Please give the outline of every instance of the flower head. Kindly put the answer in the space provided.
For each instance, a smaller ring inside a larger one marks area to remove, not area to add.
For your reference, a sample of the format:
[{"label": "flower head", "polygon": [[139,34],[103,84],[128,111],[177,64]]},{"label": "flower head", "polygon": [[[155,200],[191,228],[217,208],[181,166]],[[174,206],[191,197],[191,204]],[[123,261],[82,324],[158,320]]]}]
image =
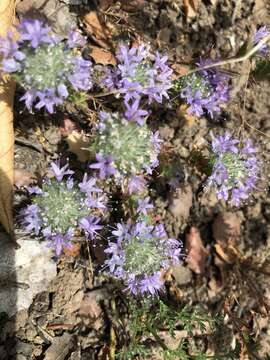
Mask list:
[{"label": "flower head", "polygon": [[220,72],[215,68],[203,69],[203,66],[213,63],[212,61],[207,59],[208,60],[202,60],[197,64],[202,70],[184,77],[177,83],[177,86],[180,90],[180,97],[186,101],[189,106],[188,111],[189,113],[198,117],[202,116],[205,110],[213,119],[214,114],[219,113],[221,110],[220,106],[229,100],[228,76],[225,74]]},{"label": "flower head", "polygon": [[163,226],[162,225],[152,226],[145,221],[140,221],[132,225],[130,224],[117,224],[118,230],[113,232],[116,237],[116,242],[110,242],[108,248],[104,251],[111,256],[106,262],[110,272],[114,276],[125,281],[128,290],[135,295],[142,295],[147,294],[154,295],[163,287],[164,283],[161,274],[162,269],[167,269],[171,264],[175,264],[180,261],[181,249],[181,245],[176,239],[169,239]]},{"label": "flower head", "polygon": [[[253,41],[254,45],[258,44],[259,42],[267,36],[270,34],[269,30],[266,26],[262,26],[257,30],[253,36]],[[258,52],[260,55],[264,57],[267,56],[269,48],[268,48],[267,44],[265,44],[261,46]]]},{"label": "flower head", "polygon": [[224,136],[213,137],[211,146],[212,148],[212,173],[208,180],[208,186],[214,186],[217,191],[217,198],[227,200],[234,206],[240,206],[243,200],[247,200],[256,187],[256,184],[259,178],[259,162],[256,156],[256,151],[250,139],[242,144],[240,144],[238,140],[233,138],[232,135],[227,132]]},{"label": "flower head", "polygon": [[89,90],[92,86],[91,78],[92,66],[90,61],[86,61],[81,56],[73,54],[73,47],[82,45],[82,40],[77,32],[71,33],[67,43],[62,42],[52,34],[50,27],[46,26],[42,21],[37,19],[33,20],[25,20],[18,26],[19,40],[14,40],[11,32],[8,33],[6,38],[0,38],[0,54],[3,58],[0,64],[0,68],[4,71],[12,74],[25,90],[25,94],[19,99],[23,101],[30,112],[34,106],[37,109],[45,108],[49,113],[53,113],[56,106],[61,105],[68,97],[72,92],[85,91]]},{"label": "flower head", "polygon": [[172,86],[172,81],[171,79],[172,71],[167,64],[168,57],[166,56],[161,57],[158,52],[154,57],[150,53],[149,47],[143,44],[141,46],[129,48],[125,45],[120,45],[118,49],[116,57],[118,61],[118,65],[116,69],[107,71],[102,82],[108,89],[117,88],[124,96],[125,102],[128,113],[130,110],[128,106],[130,101],[132,102],[138,100],[142,97],[147,97],[150,104],[154,101],[162,104],[163,97],[168,98],[168,94],[167,92]]},{"label": "flower head", "polygon": [[103,112],[100,115],[100,122],[97,127],[97,132],[95,136],[95,141],[90,150],[96,153],[96,158],[98,162],[89,166],[99,171],[99,176],[104,179],[106,177],[112,175],[116,178],[127,178],[141,174],[147,169],[153,168],[157,166],[157,159],[160,147],[160,141],[157,134],[153,134],[146,125],[137,126],[134,122],[130,122],[123,118],[117,113],[110,114]]},{"label": "flower head", "polygon": [[[32,199],[32,204],[23,209],[21,213],[22,223],[27,232],[37,235],[42,235],[48,243],[48,245],[55,248],[57,257],[63,249],[71,246],[71,240],[76,230],[81,229],[85,234],[87,238],[93,240],[97,233],[101,228],[99,215],[103,213],[100,211],[106,208],[104,204],[105,198],[97,197],[103,191],[97,187],[93,178],[87,179],[86,175],[81,183],[77,183],[72,177],[74,172],[69,169],[67,164],[62,167],[57,163],[52,163],[51,167],[54,174],[55,178],[46,179],[43,183],[41,188],[37,187],[29,189],[31,194],[36,196]],[[63,177],[67,177],[66,181]]]}]

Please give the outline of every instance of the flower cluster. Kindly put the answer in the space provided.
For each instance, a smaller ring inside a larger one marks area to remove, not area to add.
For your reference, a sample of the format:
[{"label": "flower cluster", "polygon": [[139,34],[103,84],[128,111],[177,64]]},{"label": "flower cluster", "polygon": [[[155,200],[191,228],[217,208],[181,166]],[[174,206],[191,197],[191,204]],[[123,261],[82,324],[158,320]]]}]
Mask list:
[{"label": "flower cluster", "polygon": [[39,20],[25,20],[18,26],[19,39],[15,41],[11,32],[8,33],[7,38],[0,38],[0,53],[3,58],[0,67],[4,72],[11,73],[16,80],[23,86],[26,92],[21,98],[25,103],[28,110],[32,111],[33,104],[37,110],[45,107],[49,113],[54,113],[54,106],[61,105],[71,92],[88,90],[92,87],[91,76],[92,65],[90,61],[86,61],[79,55],[73,54],[73,48],[82,46],[85,43],[83,37],[75,31],[70,31],[68,42],[63,42],[51,33],[51,29]]},{"label": "flower cluster", "polygon": [[116,238],[116,242],[109,242],[109,245],[105,252],[111,255],[110,259],[106,260],[106,264],[109,268],[110,273],[117,278],[124,280],[127,287],[130,292],[135,295],[140,295],[149,294],[154,295],[164,286],[164,279],[162,279],[162,270],[166,270],[170,265],[178,263],[181,252],[181,243],[177,240],[168,238],[167,234],[162,224],[154,226],[149,225],[146,221],[140,221],[133,224],[126,224],[118,223],[116,230],[112,232]]},{"label": "flower cluster", "polygon": [[148,128],[146,124],[139,126],[134,123],[128,121],[117,113],[110,114],[105,112],[100,112],[100,122],[98,125],[98,132],[95,137],[91,150],[96,153],[96,157],[97,163],[90,165],[90,167],[99,171],[99,176],[103,179],[108,176],[113,175],[119,179],[127,178],[138,175],[145,171],[150,175],[153,169],[158,165],[158,155],[160,150],[161,142],[157,133],[152,133]]},{"label": "flower cluster", "polygon": [[219,113],[221,110],[220,106],[229,100],[228,76],[225,74],[220,72],[215,68],[203,69],[203,67],[212,63],[211,60],[202,60],[197,64],[202,70],[183,77],[177,84],[180,89],[180,96],[189,106],[187,112],[198,117],[202,116],[205,110],[213,119],[214,114]]},{"label": "flower cluster", "polygon": [[219,136],[213,139],[211,147],[213,155],[212,161],[212,173],[208,180],[208,186],[214,186],[217,190],[217,195],[218,199],[229,200],[232,205],[236,206],[240,206],[242,201],[248,199],[254,189],[259,178],[259,169],[260,165],[256,155],[256,151],[250,139],[241,145],[237,139],[232,138],[231,134],[227,133],[223,136]]},{"label": "flower cluster", "polygon": [[[101,189],[97,187],[95,178],[88,178],[85,174],[81,183],[75,183],[72,177],[73,171],[69,170],[67,165],[61,168],[56,163],[52,163],[52,170],[54,174],[54,178],[45,180],[41,188],[36,186],[29,189],[30,194],[35,194],[31,204],[22,210],[22,223],[27,231],[36,235],[41,235],[48,241],[49,245],[55,248],[57,256],[61,254],[62,250],[71,246],[71,239],[77,229],[82,229],[88,239],[93,240],[97,233],[102,227],[99,223],[100,219],[98,216],[106,207],[104,203],[105,197]],[[67,180],[62,179],[64,176],[68,176]]]},{"label": "flower cluster", "polygon": [[[253,44],[255,45],[259,43],[262,39],[269,35],[270,32],[266,26],[262,26],[257,30],[253,36]],[[261,46],[258,52],[261,56],[266,57],[268,54],[269,48],[266,43],[265,45]]]},{"label": "flower cluster", "polygon": [[144,96],[148,97],[148,102],[151,103],[155,101],[162,104],[163,97],[168,98],[168,94],[167,91],[172,87],[172,81],[171,79],[172,71],[167,64],[167,56],[161,57],[158,51],[153,57],[150,53],[149,47],[143,44],[137,47],[133,47],[129,49],[126,45],[121,45],[118,50],[116,57],[119,63],[116,69],[112,69],[108,68],[103,83],[106,88],[110,90],[114,89],[118,89],[124,96],[125,103],[127,107],[134,101],[139,99]]}]

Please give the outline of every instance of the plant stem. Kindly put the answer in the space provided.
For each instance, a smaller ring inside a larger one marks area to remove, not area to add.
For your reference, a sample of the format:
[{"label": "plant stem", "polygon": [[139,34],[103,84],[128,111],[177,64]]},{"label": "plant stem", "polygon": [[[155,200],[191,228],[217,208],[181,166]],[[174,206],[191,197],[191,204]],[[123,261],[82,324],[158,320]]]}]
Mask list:
[{"label": "plant stem", "polygon": [[224,65],[232,64],[245,61],[246,60],[252,56],[255,53],[266,43],[270,40],[270,34],[264,38],[255,46],[248,51],[245,55],[239,57],[227,59],[228,60],[224,60],[214,63],[192,70],[187,73],[183,75],[179,76],[179,78],[189,75],[196,72],[208,69],[215,67],[226,66]]}]

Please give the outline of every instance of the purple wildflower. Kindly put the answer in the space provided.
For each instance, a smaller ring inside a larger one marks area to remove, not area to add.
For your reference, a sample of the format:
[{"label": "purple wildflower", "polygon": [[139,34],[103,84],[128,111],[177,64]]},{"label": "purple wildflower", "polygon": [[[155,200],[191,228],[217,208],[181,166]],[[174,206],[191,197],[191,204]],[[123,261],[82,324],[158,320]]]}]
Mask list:
[{"label": "purple wildflower", "polygon": [[[254,45],[256,45],[264,38],[269,35],[269,30],[266,26],[262,26],[257,30],[253,36],[253,41]],[[267,44],[263,44],[258,51],[259,54],[264,57],[267,56],[269,50]]]},{"label": "purple wildflower", "polygon": [[78,91],[83,90],[89,90],[92,86],[92,82],[90,76],[91,72],[92,64],[90,61],[84,60],[82,57],[78,56],[73,59],[74,68],[73,69],[73,73],[68,76],[69,83],[70,82],[74,89]]},{"label": "purple wildflower", "polygon": [[234,206],[240,206],[242,201],[248,199],[252,192],[254,190],[259,179],[259,162],[256,156],[256,151],[250,139],[241,145],[238,140],[232,138],[232,135],[226,132],[224,136],[213,137],[212,144],[212,150],[213,154],[212,163],[212,173],[208,180],[208,186],[212,186],[216,188],[218,200],[223,199],[230,202]]},{"label": "purple wildflower", "polygon": [[213,118],[215,113],[219,113],[221,110],[220,106],[229,100],[228,76],[215,68],[203,69],[204,66],[214,63],[211,59],[201,60],[197,63],[198,67],[202,69],[198,72],[182,78],[180,82],[180,95],[186,102],[189,106],[187,112],[198,117],[202,116],[205,110]]},{"label": "purple wildflower", "polygon": [[105,263],[108,267],[111,274],[117,278],[124,280],[128,290],[135,295],[142,295],[146,294],[155,295],[164,286],[164,281],[161,276],[161,269],[167,269],[171,264],[175,264],[180,261],[181,251],[181,245],[176,239],[169,239],[163,225],[152,226],[144,221],[140,221],[134,224],[117,224],[117,230],[112,232],[116,237],[116,243],[110,242],[108,248],[104,251],[111,256]]},{"label": "purple wildflower", "polygon": [[145,190],[146,186],[146,181],[143,176],[132,176],[129,181],[128,186],[129,195],[130,194],[139,192],[143,192]]},{"label": "purple wildflower", "polygon": [[145,122],[145,116],[149,115],[148,114],[148,112],[139,108],[139,103],[140,103],[139,99],[135,99],[132,103],[130,106],[130,104],[126,102],[125,104],[126,108],[125,117],[128,121],[133,121],[137,123],[139,125],[143,125]]},{"label": "purple wildflower", "polygon": [[[21,211],[22,224],[29,233],[33,232],[37,235],[42,235],[44,239],[48,242],[48,246],[55,248],[56,254],[58,257],[63,249],[71,247],[71,238],[78,228],[84,231],[85,235],[88,239],[92,239],[103,226],[99,224],[101,220],[98,216],[102,214],[106,208],[105,203],[105,196],[100,189],[95,186],[96,180],[93,178],[88,179],[85,174],[82,182],[77,183],[72,176],[74,172],[68,169],[68,165],[60,167],[59,163],[52,163],[51,168],[56,178],[44,179],[41,189],[36,186],[29,189],[29,193],[35,195],[31,205]],[[66,180],[63,177],[68,176]]]},{"label": "purple wildflower", "polygon": [[51,236],[51,235],[47,237],[45,235],[47,242],[47,246],[55,249],[55,252],[56,256],[60,256],[63,250],[65,249],[69,249],[72,247],[72,243],[71,240],[74,234],[73,229],[68,229],[68,231],[64,234],[58,234]]},{"label": "purple wildflower", "polygon": [[[163,287],[164,283],[162,280],[160,271],[150,276],[145,276],[140,282],[139,286],[139,290],[142,295],[146,293],[150,293],[152,296],[157,294],[158,290],[159,290]],[[130,284],[131,290],[131,292],[134,292],[134,291],[132,288],[132,283]],[[135,291],[135,293],[136,295],[136,292],[137,288]]]},{"label": "purple wildflower", "polygon": [[[136,48],[135,47],[129,48],[125,45],[120,45],[116,56],[119,63],[116,70],[108,70],[105,77],[102,82],[108,89],[117,88],[124,96],[126,107],[130,101],[139,101],[140,97],[147,96],[149,104],[155,101],[162,104],[163,97],[168,98],[168,91],[172,86],[172,79],[171,81],[172,70],[167,64],[168,57],[166,56],[161,57],[158,52],[154,57],[154,63],[152,62],[153,58],[147,46],[143,44]],[[130,111],[128,107],[127,111]]]},{"label": "purple wildflower", "polygon": [[25,101],[25,104],[27,108],[31,113],[33,105],[33,104],[37,96],[37,91],[35,89],[31,89],[31,90],[26,91],[24,95],[20,98],[21,101]]},{"label": "purple wildflower", "polygon": [[68,41],[67,42],[69,48],[76,48],[85,46],[86,42],[85,38],[75,29],[72,29],[69,33],[68,37]]},{"label": "purple wildflower", "polygon": [[114,166],[112,165],[113,161],[113,156],[109,155],[107,156],[103,156],[103,155],[98,153],[96,156],[97,163],[92,164],[91,163],[90,168],[99,170],[99,176],[101,179],[105,179],[107,177],[116,173],[116,170]]},{"label": "purple wildflower", "polygon": [[238,153],[238,148],[239,147],[235,146],[239,144],[239,140],[235,139],[233,139],[231,134],[228,132],[226,132],[222,137],[222,135],[215,137],[212,133],[212,142],[211,147],[212,145],[212,151],[217,154],[229,152]]},{"label": "purple wildflower", "polygon": [[39,212],[41,211],[37,205],[29,205],[23,210],[21,214],[23,219],[22,222],[23,226],[24,226],[26,231],[30,233],[32,233],[32,232],[36,235],[38,235],[41,228],[42,221],[41,221]]},{"label": "purple wildflower", "polygon": [[8,32],[6,39],[0,38],[0,54],[2,58],[0,65],[2,70],[13,75],[18,82],[23,86],[26,92],[20,100],[24,101],[28,110],[32,111],[33,106],[37,109],[45,108],[50,113],[54,112],[55,106],[62,105],[69,95],[72,88],[76,91],[88,91],[92,86],[91,76],[92,70],[92,62],[83,59],[80,55],[75,55],[72,48],[76,45],[83,44],[79,34],[73,32],[66,44],[62,42],[52,34],[51,29],[38,19],[33,20],[25,20],[18,26],[19,40],[14,40],[11,32]]},{"label": "purple wildflower", "polygon": [[52,43],[52,39],[50,35],[49,36],[50,31],[51,31],[49,27],[45,26],[44,25],[40,20],[34,19],[36,20],[24,20],[20,25],[18,29],[19,29],[20,37],[20,42],[27,41],[29,41],[31,47],[36,48],[41,44],[44,43]]},{"label": "purple wildflower", "polygon": [[144,199],[140,199],[138,200],[138,204],[137,213],[141,214],[139,213],[141,213],[146,216],[147,215],[147,211],[154,208],[153,204],[150,203],[150,197],[148,197]]},{"label": "purple wildflower", "polygon": [[35,106],[38,109],[42,109],[40,108],[45,107],[47,111],[51,114],[54,112],[54,107],[63,103],[63,99],[55,95],[55,93],[54,89],[47,89],[47,90],[43,92],[42,91],[38,91],[37,90],[36,95],[39,99],[39,100]]},{"label": "purple wildflower", "polygon": [[51,164],[51,168],[54,174],[54,175],[58,182],[61,182],[64,176],[67,175],[71,175],[75,172],[69,169],[68,168],[69,164],[64,165],[61,169],[60,167],[60,163],[58,162],[52,162]]},{"label": "purple wildflower", "polygon": [[90,216],[80,219],[79,223],[79,227],[84,230],[85,234],[86,234],[87,238],[93,240],[96,235],[97,235],[97,231],[102,229],[104,227],[99,224],[100,220],[99,218],[93,216]]},{"label": "purple wildflower", "polygon": [[80,183],[78,185],[81,191],[87,193],[87,194],[91,194],[93,192],[97,193],[102,191],[100,188],[96,187],[96,179],[93,177],[88,178],[88,176],[86,173],[83,178],[83,181]]}]

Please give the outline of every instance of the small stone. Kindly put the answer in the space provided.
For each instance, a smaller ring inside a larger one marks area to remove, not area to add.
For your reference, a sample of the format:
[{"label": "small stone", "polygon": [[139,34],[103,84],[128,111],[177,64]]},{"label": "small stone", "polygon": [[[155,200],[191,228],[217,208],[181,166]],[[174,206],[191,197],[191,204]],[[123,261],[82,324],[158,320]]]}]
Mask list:
[{"label": "small stone", "polygon": [[174,278],[177,284],[177,285],[181,286],[189,284],[192,278],[192,274],[190,269],[181,265],[177,265],[177,266],[172,267],[172,275]]}]

